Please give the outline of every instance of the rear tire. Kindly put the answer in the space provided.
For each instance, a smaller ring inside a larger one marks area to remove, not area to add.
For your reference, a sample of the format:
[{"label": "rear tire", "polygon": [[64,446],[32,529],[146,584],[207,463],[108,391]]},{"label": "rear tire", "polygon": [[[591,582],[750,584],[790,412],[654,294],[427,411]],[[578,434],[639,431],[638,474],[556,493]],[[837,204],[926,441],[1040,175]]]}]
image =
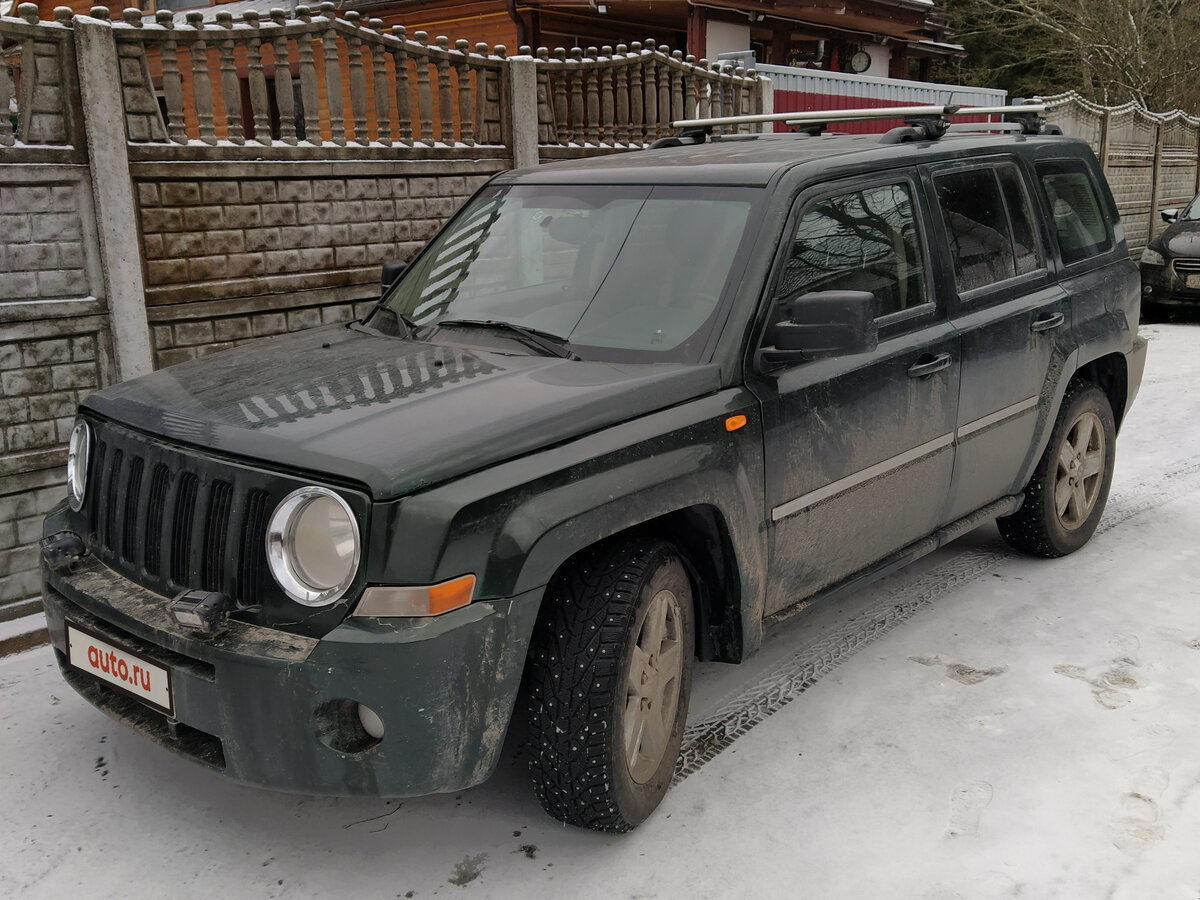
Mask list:
[{"label": "rear tire", "polygon": [[566,823],[606,832],[626,832],[637,826],[659,805],[671,782],[680,747],[690,693],[694,656],[692,587],[682,562],[672,546],[654,538],[628,538],[583,554],[557,575],[548,588],[532,641],[526,688],[530,773],[536,795],[548,814]]},{"label": "rear tire", "polygon": [[1115,424],[1108,398],[1100,388],[1089,382],[1074,382],[1068,388],[1049,443],[1025,491],[1025,502],[1015,514],[997,519],[1000,534],[1014,548],[1033,554],[1052,558],[1064,556],[1082,547],[1094,533],[1104,510],[1111,483],[1115,459]]}]

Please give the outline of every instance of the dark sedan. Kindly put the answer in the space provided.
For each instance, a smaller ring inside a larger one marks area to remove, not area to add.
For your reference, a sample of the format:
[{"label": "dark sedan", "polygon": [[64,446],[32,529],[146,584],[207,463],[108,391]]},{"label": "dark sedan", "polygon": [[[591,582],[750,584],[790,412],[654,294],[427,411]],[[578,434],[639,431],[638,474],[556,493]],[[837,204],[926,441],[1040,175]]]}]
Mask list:
[{"label": "dark sedan", "polygon": [[1145,302],[1164,306],[1191,305],[1200,306],[1200,194],[1185,209],[1163,209],[1161,216],[1168,226],[1163,232],[1151,240],[1141,255],[1141,274]]}]

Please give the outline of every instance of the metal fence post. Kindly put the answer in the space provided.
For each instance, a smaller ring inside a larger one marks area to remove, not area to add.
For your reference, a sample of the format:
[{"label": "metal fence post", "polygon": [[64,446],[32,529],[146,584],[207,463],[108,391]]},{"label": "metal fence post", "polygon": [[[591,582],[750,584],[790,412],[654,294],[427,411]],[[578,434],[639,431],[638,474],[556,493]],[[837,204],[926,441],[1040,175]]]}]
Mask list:
[{"label": "metal fence post", "polygon": [[1160,184],[1163,167],[1165,136],[1165,123],[1160,117],[1156,122],[1155,145],[1152,169],[1152,179],[1147,241],[1152,240],[1155,235],[1156,223],[1158,219],[1157,208],[1160,195]]}]

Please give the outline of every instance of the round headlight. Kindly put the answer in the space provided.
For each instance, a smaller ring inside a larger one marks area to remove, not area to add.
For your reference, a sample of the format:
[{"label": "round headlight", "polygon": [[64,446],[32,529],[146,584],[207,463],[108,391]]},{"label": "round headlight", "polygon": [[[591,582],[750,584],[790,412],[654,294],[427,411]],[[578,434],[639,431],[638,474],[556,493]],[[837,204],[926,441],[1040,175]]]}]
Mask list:
[{"label": "round headlight", "polygon": [[326,606],[341,598],[355,576],[360,558],[360,541],[357,523],[350,508],[339,495],[323,487],[309,486],[294,491],[282,500],[272,515],[267,530],[267,556],[272,575],[287,595],[297,602],[309,606]]},{"label": "round headlight", "polygon": [[69,438],[67,462],[67,479],[70,492],[70,507],[77,512],[81,507],[84,499],[90,446],[90,429],[83,420],[77,420]]}]

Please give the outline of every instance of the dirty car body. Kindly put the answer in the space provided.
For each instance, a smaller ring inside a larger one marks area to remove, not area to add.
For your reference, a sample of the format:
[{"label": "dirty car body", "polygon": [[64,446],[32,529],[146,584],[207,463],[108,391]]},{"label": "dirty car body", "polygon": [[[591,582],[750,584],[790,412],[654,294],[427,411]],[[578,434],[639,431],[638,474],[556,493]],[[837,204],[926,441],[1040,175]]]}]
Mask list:
[{"label": "dirty car body", "polygon": [[1141,256],[1141,270],[1145,303],[1164,308],[1177,307],[1195,307],[1200,304],[1200,194],[1181,210],[1175,209],[1162,210],[1161,216],[1167,227],[1150,241]]},{"label": "dirty car body", "polygon": [[1139,286],[1109,191],[1085,145],[1065,138],[970,136],[894,146],[864,137],[763,135],[541,167],[499,176],[482,189],[411,264],[368,320],[273,339],[167,369],[89,396],[72,447],[74,496],[45,520],[44,596],[52,641],[64,676],[86,699],[171,749],[249,783],[314,793],[401,796],[462,789],[489,777],[514,714],[526,717],[535,790],[547,810],[567,822],[620,832],[638,824],[662,798],[678,751],[693,657],[738,662],[758,649],[765,628],[802,604],[852,588],[998,515],[1009,540],[1040,555],[1061,556],[1087,541],[1105,504],[1115,433],[1139,386],[1146,347],[1137,334]]}]

